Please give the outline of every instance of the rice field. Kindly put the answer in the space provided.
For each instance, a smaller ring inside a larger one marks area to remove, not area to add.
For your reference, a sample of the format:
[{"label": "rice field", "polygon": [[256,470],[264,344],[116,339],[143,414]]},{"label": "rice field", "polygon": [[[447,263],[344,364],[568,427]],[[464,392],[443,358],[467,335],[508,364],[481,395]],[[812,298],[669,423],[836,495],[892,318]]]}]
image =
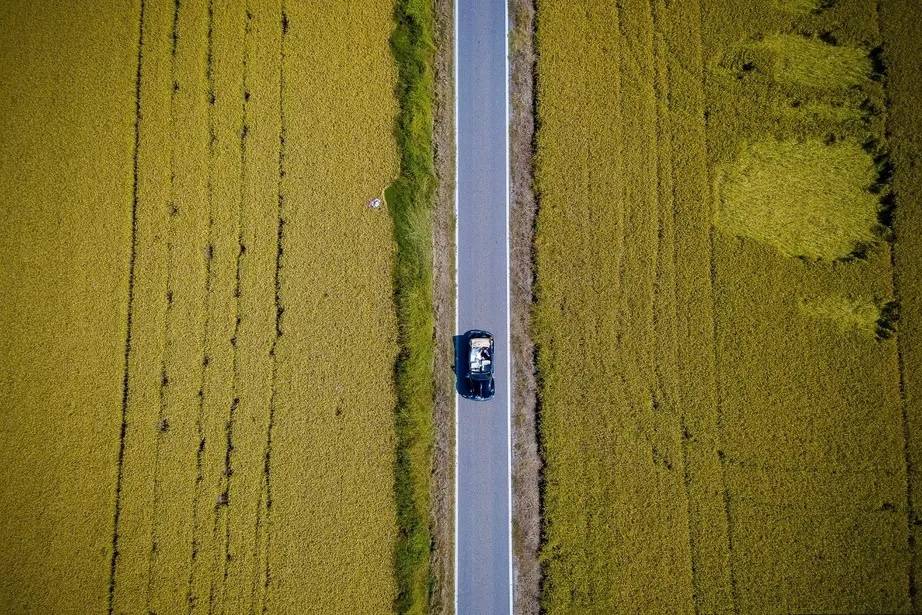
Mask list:
[{"label": "rice field", "polygon": [[919,8],[911,2],[866,0],[761,2],[708,0],[563,3],[537,1],[538,93],[536,270],[537,288],[533,333],[538,349],[541,445],[546,464],[544,478],[543,606],[548,612],[793,613],[918,612],[919,463],[922,447],[919,400],[920,254],[919,171],[912,162],[922,120],[911,94],[919,90]]},{"label": "rice field", "polygon": [[398,353],[398,323],[394,296],[396,247],[391,212],[366,206],[398,177],[396,66],[390,45],[395,7],[392,1],[301,3],[282,0],[142,0],[138,2],[52,3],[5,2],[0,10],[0,89],[3,99],[0,181],[4,195],[0,279],[0,392],[3,408],[0,448],[0,611],[45,613],[350,613],[391,611],[399,591],[393,562],[399,538],[395,488],[395,363]]}]

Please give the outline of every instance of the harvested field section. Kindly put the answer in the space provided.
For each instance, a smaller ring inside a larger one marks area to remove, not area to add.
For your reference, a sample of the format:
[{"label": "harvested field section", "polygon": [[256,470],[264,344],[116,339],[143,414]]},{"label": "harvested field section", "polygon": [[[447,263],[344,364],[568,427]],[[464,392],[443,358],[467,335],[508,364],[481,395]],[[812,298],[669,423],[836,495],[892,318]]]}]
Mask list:
[{"label": "harvested field section", "polygon": [[910,91],[920,77],[908,67],[913,35],[903,23],[905,7],[859,0],[825,3],[693,2],[622,2],[565,7],[553,2],[538,2],[538,131],[536,177],[540,203],[536,233],[538,295],[533,332],[538,347],[542,451],[546,462],[543,606],[549,611],[754,612],[905,612],[915,608],[915,542],[919,417],[912,401],[915,286],[919,276],[914,239],[916,183],[907,149],[917,123],[898,93]]},{"label": "harvested field section", "polygon": [[8,139],[0,180],[12,207],[1,235],[4,345],[0,391],[8,407],[0,437],[7,455],[0,471],[0,551],[10,568],[0,581],[0,610],[7,612],[210,613],[389,612],[396,597],[394,554],[398,537],[395,498],[395,375],[397,320],[394,302],[394,234],[390,211],[367,207],[397,176],[395,62],[388,40],[395,26],[392,1],[299,4],[276,1],[140,0],[130,6],[86,6],[82,12],[3,6],[0,19],[6,33],[0,70],[10,106],[1,120]]},{"label": "harvested field section", "polygon": [[112,533],[112,502],[120,423],[126,306],[131,242],[132,159],[138,12],[136,4],[114,2],[74,3],[4,2],[0,8],[0,90],[4,94],[0,116],[0,188],[3,222],[0,226],[0,513],[0,612],[70,613],[105,612]]}]

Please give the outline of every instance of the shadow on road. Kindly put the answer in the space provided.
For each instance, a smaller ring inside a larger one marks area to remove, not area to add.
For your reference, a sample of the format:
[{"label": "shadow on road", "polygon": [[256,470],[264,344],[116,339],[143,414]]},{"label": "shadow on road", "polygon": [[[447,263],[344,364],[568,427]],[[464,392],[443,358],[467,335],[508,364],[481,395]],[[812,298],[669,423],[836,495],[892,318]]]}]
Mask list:
[{"label": "shadow on road", "polygon": [[454,355],[453,371],[456,377],[455,387],[457,392],[463,397],[470,396],[471,392],[467,384],[467,364],[465,348],[465,335],[453,335]]}]

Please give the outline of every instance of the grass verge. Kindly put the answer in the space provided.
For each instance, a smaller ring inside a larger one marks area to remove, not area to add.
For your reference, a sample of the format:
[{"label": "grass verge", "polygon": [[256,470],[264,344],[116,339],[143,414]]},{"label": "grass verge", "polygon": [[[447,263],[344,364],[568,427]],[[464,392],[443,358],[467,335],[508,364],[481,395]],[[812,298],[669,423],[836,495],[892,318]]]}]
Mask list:
[{"label": "grass verge", "polygon": [[396,26],[391,38],[391,48],[398,68],[397,97],[400,106],[395,131],[400,157],[400,175],[384,192],[394,223],[394,233],[397,246],[394,279],[399,325],[399,353],[395,369],[397,391],[395,489],[397,509],[398,537],[395,547],[395,573],[397,584],[395,611],[401,613],[421,613],[426,611],[431,583],[430,566],[431,534],[428,521],[433,429],[433,359],[434,311],[432,285],[432,211],[435,183],[433,152],[434,51],[432,6],[428,0],[397,0],[395,7]]}]

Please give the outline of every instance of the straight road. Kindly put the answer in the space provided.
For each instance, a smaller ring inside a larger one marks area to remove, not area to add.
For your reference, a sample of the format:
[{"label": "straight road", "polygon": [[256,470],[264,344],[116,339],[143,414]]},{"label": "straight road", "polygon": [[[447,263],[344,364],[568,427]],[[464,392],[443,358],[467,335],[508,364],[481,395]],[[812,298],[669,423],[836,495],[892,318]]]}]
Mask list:
[{"label": "straight road", "polygon": [[508,232],[507,9],[505,0],[456,0],[456,97],[457,147],[457,272],[456,323],[459,335],[470,329],[486,329],[495,336],[495,398],[484,403],[457,397],[456,530],[456,611],[459,615],[511,613],[511,564],[508,282]]}]

